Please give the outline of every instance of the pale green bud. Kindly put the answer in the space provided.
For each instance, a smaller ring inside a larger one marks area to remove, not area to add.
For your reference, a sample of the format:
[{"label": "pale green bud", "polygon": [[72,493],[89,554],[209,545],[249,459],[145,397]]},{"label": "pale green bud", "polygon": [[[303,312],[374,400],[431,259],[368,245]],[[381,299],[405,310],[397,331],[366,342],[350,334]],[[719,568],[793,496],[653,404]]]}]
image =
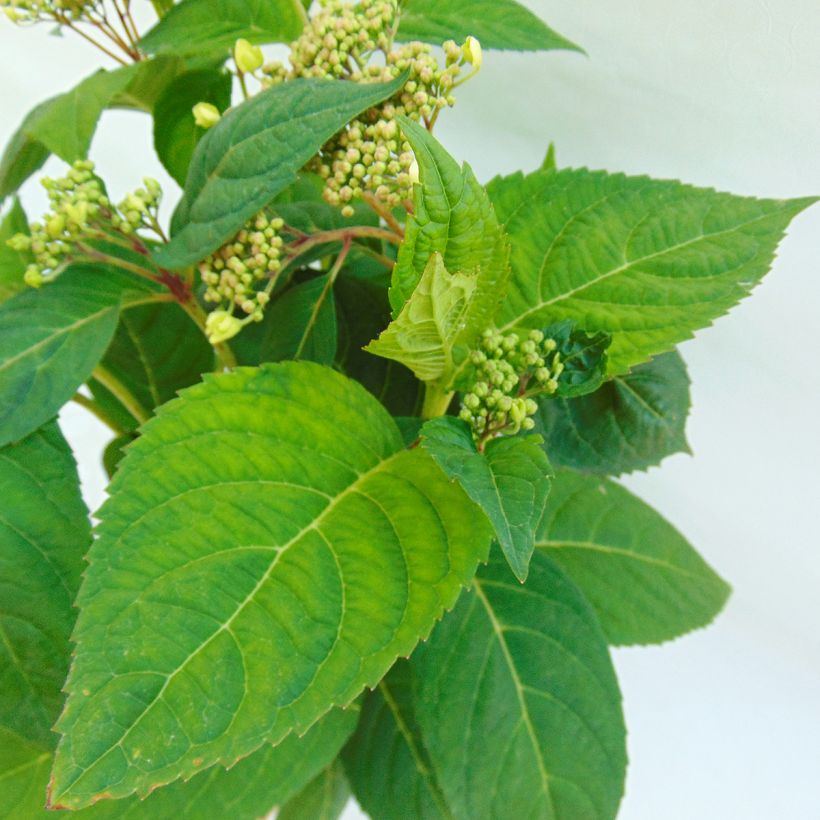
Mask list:
[{"label": "pale green bud", "polygon": [[264,57],[260,48],[251,44],[248,40],[241,38],[236,41],[234,49],[234,59],[239,70],[244,73],[253,73],[263,65],[264,61]]},{"label": "pale green bud", "polygon": [[476,70],[480,69],[483,59],[482,48],[478,39],[472,36],[468,36],[462,48],[463,55],[466,62],[474,66]]},{"label": "pale green bud", "polygon": [[221,118],[221,114],[217,108],[213,104],[205,102],[200,102],[195,105],[192,110],[195,120],[196,125],[204,129],[209,129],[218,123]]},{"label": "pale green bud", "polygon": [[218,344],[234,337],[242,330],[243,325],[243,321],[224,310],[217,310],[210,313],[207,318],[205,328],[207,337],[211,344]]},{"label": "pale green bud", "polygon": [[41,270],[35,265],[29,265],[24,274],[24,283],[33,288],[38,288],[42,286],[44,282],[44,280]]}]

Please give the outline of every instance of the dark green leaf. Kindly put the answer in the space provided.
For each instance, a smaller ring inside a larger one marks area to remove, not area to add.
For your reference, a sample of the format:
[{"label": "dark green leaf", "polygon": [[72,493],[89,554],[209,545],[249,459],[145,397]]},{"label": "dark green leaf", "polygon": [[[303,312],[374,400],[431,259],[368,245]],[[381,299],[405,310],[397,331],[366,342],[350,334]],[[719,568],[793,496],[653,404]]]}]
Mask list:
[{"label": "dark green leaf", "polygon": [[168,268],[179,268],[195,263],[230,239],[241,226],[294,180],[297,172],[327,140],[357,114],[390,96],[404,84],[403,76],[388,84],[370,84],[314,79],[300,79],[268,89],[229,111],[200,141],[192,159],[184,195],[174,215],[172,240],[155,254],[158,264]]},{"label": "dark green leaf", "polygon": [[501,329],[541,328],[553,322],[570,319],[587,332],[606,332],[614,335],[609,355],[610,373],[621,373],[691,337],[694,331],[710,324],[746,296],[770,268],[775,250],[791,220],[816,199],[766,200],[740,197],[672,182],[582,170],[534,173],[495,180],[487,187],[513,244],[510,288],[496,321]]},{"label": "dark green leaf", "polygon": [[277,814],[277,820],[337,820],[341,815],[350,797],[350,791],[345,774],[340,763],[336,761],[324,770],[299,793],[290,799]]},{"label": "dark green leaf", "polygon": [[552,470],[541,446],[541,436],[504,437],[489,442],[484,454],[478,452],[468,425],[464,421],[451,417],[440,417],[427,422],[422,429],[422,445],[450,479],[458,482],[469,496],[484,512],[493,526],[496,537],[516,577],[523,583],[526,579],[534,545],[535,533],[549,495]]},{"label": "dark green leaf", "polygon": [[726,602],[730,590],[674,527],[643,502],[612,481],[561,471],[555,479],[549,505],[539,528],[537,546],[561,565],[577,584],[595,608],[610,643],[619,645],[656,643],[674,638],[711,622]]},{"label": "dark green leaf", "polygon": [[627,375],[614,377],[592,394],[569,400],[539,398],[538,428],[544,437],[546,449],[555,465],[585,472],[615,475],[645,469],[659,463],[667,456],[677,452],[689,452],[685,434],[685,426],[690,406],[689,379],[684,362],[675,350],[639,366]]},{"label": "dark green leaf", "polygon": [[206,131],[195,124],[192,108],[199,102],[211,103],[221,111],[229,107],[231,99],[231,75],[219,70],[201,70],[181,75],[168,84],[154,106],[154,146],[161,161],[168,172],[180,185],[184,185],[188,169],[195,147]]},{"label": "dark green leaf", "polygon": [[473,505],[420,448],[408,452],[391,417],[362,387],[329,369],[305,362],[291,362],[211,376],[164,406],[129,449],[112,482],[78,600],[80,609],[67,705],[57,726],[62,735],[53,772],[52,805],[81,808],[103,794],[116,799],[186,777],[215,764],[228,764],[264,745],[304,731],[332,706],[349,704],[366,686],[375,686],[399,655],[407,656],[456,598],[487,553],[491,532]]},{"label": "dark green leaf", "polygon": [[88,377],[103,355],[114,334],[121,300],[126,288],[141,289],[142,282],[101,266],[76,265],[62,273],[57,280],[38,290],[26,289],[0,305],[0,446],[21,439],[53,417]]},{"label": "dark green leaf", "polygon": [[382,820],[450,820],[453,816],[438,783],[415,716],[412,688],[412,666],[405,661],[399,661],[373,691],[366,696],[358,728],[342,752],[345,768],[357,801],[370,816]]},{"label": "dark green leaf", "polygon": [[485,48],[532,51],[561,49],[582,50],[554,31],[535,15],[515,0],[404,0],[397,39],[402,42],[419,40],[437,45],[450,38],[462,43],[468,35],[476,37]]},{"label": "dark green leaf", "polygon": [[594,391],[605,381],[607,369],[607,350],[611,343],[611,337],[604,333],[589,334],[576,330],[574,323],[569,320],[550,326],[544,330],[546,336],[555,340],[564,367],[558,379],[558,389],[555,395],[562,398],[574,398]]},{"label": "dark green leaf", "polygon": [[28,234],[29,230],[25,213],[18,199],[14,198],[10,208],[0,223],[0,302],[4,301],[25,287],[23,277],[26,268],[33,260],[31,252],[19,252],[11,249],[7,244],[7,240],[19,233]]},{"label": "dark green leaf", "polygon": [[413,655],[416,716],[443,791],[455,816],[478,820],[497,817],[613,820],[623,792],[626,761],[625,736],[619,690],[602,631],[593,610],[557,564],[538,551],[533,557],[528,584],[523,587],[511,580],[504,558],[495,553],[488,568],[480,571],[471,593],[466,595]]},{"label": "dark green leaf", "polygon": [[140,46],[147,53],[168,52],[184,54],[210,54],[221,52],[227,55],[239,37],[256,44],[279,42],[288,43],[298,37],[307,19],[305,9],[299,0],[181,0],[141,39]]},{"label": "dark green leaf", "polygon": [[118,436],[111,440],[106,446],[104,450],[102,459],[104,468],[110,480],[113,476],[118,466],[125,454],[124,450],[136,437],[132,434],[127,433]]}]

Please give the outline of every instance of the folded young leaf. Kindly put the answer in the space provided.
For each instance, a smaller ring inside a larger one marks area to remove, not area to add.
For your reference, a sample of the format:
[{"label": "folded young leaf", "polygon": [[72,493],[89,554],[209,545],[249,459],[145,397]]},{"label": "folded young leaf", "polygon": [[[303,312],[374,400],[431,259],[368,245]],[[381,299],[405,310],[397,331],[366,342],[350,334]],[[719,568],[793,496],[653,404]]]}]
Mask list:
[{"label": "folded young leaf", "polygon": [[155,149],[160,160],[168,173],[183,187],[196,145],[206,132],[197,125],[192,114],[192,109],[198,102],[206,102],[214,105],[221,111],[227,110],[231,102],[232,75],[221,69],[205,69],[183,73],[166,85],[153,108],[153,137]]},{"label": "folded young leaf", "polygon": [[423,450],[405,450],[398,428],[381,405],[361,387],[329,369],[300,361],[212,376],[162,407],[130,449],[114,477],[80,595],[75,657],[67,685],[68,701],[57,728],[62,734],[53,771],[50,804],[80,808],[99,798],[140,794],[218,763],[229,765],[263,745],[305,730],[332,706],[348,704],[366,686],[374,686],[399,656],[408,654],[456,598],[488,551],[490,529],[460,488],[450,483]]},{"label": "folded young leaf", "polygon": [[588,334],[582,331],[578,331],[572,321],[558,322],[543,330],[545,337],[556,342],[563,368],[557,380],[557,389],[554,396],[567,399],[588,394],[596,390],[605,379],[607,370],[607,351],[611,343],[611,337],[604,333]]},{"label": "folded young leaf", "polygon": [[497,540],[514,574],[522,583],[526,580],[535,540],[535,531],[542,516],[550,489],[551,468],[543,449],[541,436],[505,437],[488,442],[485,453],[479,453],[467,424],[460,419],[445,416],[428,421],[421,430],[422,445],[451,480],[458,482],[470,498],[481,508],[493,526]]},{"label": "folded young leaf", "polygon": [[294,180],[298,171],[324,143],[356,115],[392,95],[407,81],[404,75],[389,83],[368,84],[318,79],[298,79],[266,90],[229,111],[198,143],[190,166],[184,195],[173,216],[171,241],[154,254],[159,265],[169,268],[180,268],[197,262],[227,241],[252,216],[259,211]]},{"label": "folded young leaf", "polygon": [[505,562],[496,552],[488,568],[480,570],[471,593],[465,596],[413,655],[416,716],[442,789],[455,817],[484,818],[614,818],[622,795],[626,763],[625,736],[620,695],[604,637],[593,610],[560,567],[540,552],[533,556],[529,579],[524,588],[511,579]]},{"label": "folded young leaf", "polygon": [[140,48],[147,53],[205,54],[228,53],[240,37],[256,44],[280,42],[289,43],[298,37],[307,19],[306,11],[299,0],[181,0],[140,40]]},{"label": "folded young leaf", "polygon": [[646,362],[625,375],[614,377],[592,394],[568,400],[543,398],[539,400],[538,431],[543,435],[547,452],[556,466],[568,467],[578,471],[610,475],[618,475],[654,466],[673,453],[690,451],[684,431],[690,407],[689,380],[685,364],[678,351],[670,351]]},{"label": "folded young leaf", "polygon": [[53,417],[88,377],[103,355],[115,332],[121,301],[128,292],[146,292],[144,281],[101,266],[75,265],[68,269],[55,281],[38,290],[28,289],[0,304],[0,446],[21,439]]},{"label": "folded young leaf", "polygon": [[358,803],[372,817],[381,820],[451,820],[453,816],[439,785],[415,717],[412,688],[412,668],[408,662],[399,661],[372,692],[366,696],[358,728],[343,750],[342,757],[347,775]]},{"label": "folded young leaf", "polygon": [[672,182],[581,170],[545,171],[494,180],[487,188],[512,241],[512,279],[496,322],[502,330],[518,327],[539,328],[557,320],[574,319],[582,330],[612,332],[614,339],[609,353],[610,373],[621,373],[682,341],[728,311],[752,290],[769,268],[789,222],[816,199],[769,200],[740,197]]},{"label": "folded young leaf", "polygon": [[390,295],[394,318],[398,315],[420,281],[432,254],[441,253],[446,269],[452,272],[480,276],[480,303],[473,308],[477,335],[489,325],[503,298],[509,273],[509,246],[486,192],[476,179],[470,167],[465,164],[462,169],[427,130],[406,118],[400,118],[402,133],[414,150],[418,164],[421,183],[415,187],[413,213],[408,219],[393,274]]},{"label": "folded young leaf", "polygon": [[19,200],[15,197],[12,201],[11,206],[0,223],[0,302],[4,301],[25,288],[23,276],[26,268],[33,260],[32,254],[28,251],[20,251],[14,250],[7,245],[7,240],[19,233],[29,234],[28,221]]},{"label": "folded young leaf", "polygon": [[277,820],[337,820],[341,815],[350,797],[350,790],[341,762],[335,761],[285,804],[277,813]]},{"label": "folded young leaf", "polygon": [[617,483],[603,479],[561,471],[555,478],[549,504],[538,530],[537,547],[565,569],[595,608],[610,643],[618,645],[657,643],[674,638],[711,622],[725,604],[730,591],[728,586],[703,560],[680,533],[656,512]]},{"label": "folded young leaf", "polygon": [[550,28],[539,18],[515,0],[403,0],[400,22],[397,38],[400,42],[419,40],[437,45],[448,39],[453,39],[460,43],[468,36],[475,36],[485,48],[531,51],[562,49],[581,51],[580,48]]}]

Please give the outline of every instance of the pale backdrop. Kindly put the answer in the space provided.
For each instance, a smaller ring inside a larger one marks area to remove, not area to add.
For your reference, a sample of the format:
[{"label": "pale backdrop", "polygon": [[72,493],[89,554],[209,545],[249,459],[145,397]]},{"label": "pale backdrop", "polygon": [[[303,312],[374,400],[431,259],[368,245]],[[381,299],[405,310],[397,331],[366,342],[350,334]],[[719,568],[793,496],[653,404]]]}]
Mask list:
[{"label": "pale backdrop", "polygon": [[[679,526],[736,590],[729,606],[713,627],[663,647],[614,652],[624,693],[631,763],[621,817],[626,820],[811,820],[819,818],[820,726],[820,483],[817,466],[820,455],[817,318],[820,301],[820,211],[819,207],[797,219],[770,277],[748,302],[682,348],[694,381],[690,439],[695,456],[674,456],[662,466],[625,482]],[[534,55],[488,54],[480,77],[462,90],[458,107],[442,120],[439,136],[456,156],[469,160],[481,177],[538,165],[550,140],[557,142],[559,163],[676,178],[746,194],[784,197],[820,194],[820,5],[814,0],[581,0],[575,3],[532,0],[526,4],[588,50],[589,58],[567,53]],[[74,38],[52,39],[41,30],[20,31],[2,22],[0,26],[0,85],[3,101],[0,137],[4,142],[32,104],[75,83],[96,66],[96,56]],[[164,177],[150,148],[149,119],[135,113],[106,114],[92,153],[115,195],[137,185],[143,173]],[[79,457],[85,493],[92,507],[102,498],[103,478],[93,451],[102,445],[106,434],[80,410],[64,412],[64,428]],[[39,209],[43,198],[29,185],[26,204]]]}]

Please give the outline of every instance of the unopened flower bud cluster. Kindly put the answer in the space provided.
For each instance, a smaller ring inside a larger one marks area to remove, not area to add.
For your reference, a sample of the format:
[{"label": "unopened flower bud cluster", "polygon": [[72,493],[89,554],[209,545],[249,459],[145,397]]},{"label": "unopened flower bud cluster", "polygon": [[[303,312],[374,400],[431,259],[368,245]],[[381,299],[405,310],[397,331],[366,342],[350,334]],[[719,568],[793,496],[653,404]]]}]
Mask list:
[{"label": "unopened flower bud cluster", "polygon": [[269,85],[299,77],[334,78],[366,83],[389,82],[409,70],[408,80],[400,91],[384,103],[365,112],[327,143],[309,167],[325,180],[324,197],[328,203],[341,207],[345,215],[353,215],[352,203],[368,192],[391,210],[412,197],[414,157],[409,145],[401,136],[396,119],[400,115],[430,124],[441,110],[456,103],[452,92],[464,64],[473,61],[481,48],[472,37],[472,48],[461,47],[452,41],[444,44],[446,63],[442,68],[429,45],[417,41],[393,47],[393,38],[398,20],[397,0],[364,0],[354,5],[344,0],[323,0],[319,11],[291,47],[290,71],[280,63],[271,63],[262,68]]},{"label": "unopened flower bud cluster", "polygon": [[[258,289],[261,283],[267,283],[278,274],[282,266],[281,260],[283,241],[279,234],[284,222],[260,212],[243,227],[234,238],[200,263],[199,268],[202,280],[206,287],[204,300],[217,306],[214,312],[218,317],[211,322],[217,322],[219,317],[232,316],[236,308],[245,316],[244,320],[236,319],[239,323],[237,331],[249,321],[262,321],[264,308],[270,299],[267,289]],[[224,325],[235,325],[225,318]],[[224,333],[224,327],[219,334]]]},{"label": "unopened flower bud cluster", "polygon": [[0,0],[0,6],[8,19],[16,23],[28,23],[46,20],[52,20],[67,16],[76,19],[81,18],[86,8],[94,4],[88,0]]},{"label": "unopened flower bud cluster", "polygon": [[542,331],[532,330],[523,340],[516,332],[505,335],[493,330],[487,330],[483,335],[479,348],[471,353],[471,361],[474,367],[475,380],[469,391],[464,394],[459,416],[471,426],[475,440],[480,442],[496,436],[512,434],[533,429],[535,425],[533,418],[539,407],[533,396],[540,394],[554,394],[558,388],[558,379],[565,368],[555,340],[546,337]]},{"label": "unopened flower bud cluster", "polygon": [[130,194],[117,207],[111,203],[99,178],[95,175],[93,162],[85,160],[75,161],[64,178],[43,178],[42,183],[48,193],[50,209],[41,222],[35,222],[30,225],[30,234],[17,234],[8,241],[9,246],[18,251],[31,251],[35,261],[26,270],[24,278],[29,285],[37,287],[57,275],[62,268],[72,260],[83,256],[81,244],[86,241],[105,238],[116,232],[127,236],[142,228],[153,228],[156,224],[156,213],[161,196],[160,184],[149,178],[144,179],[144,187]]}]

